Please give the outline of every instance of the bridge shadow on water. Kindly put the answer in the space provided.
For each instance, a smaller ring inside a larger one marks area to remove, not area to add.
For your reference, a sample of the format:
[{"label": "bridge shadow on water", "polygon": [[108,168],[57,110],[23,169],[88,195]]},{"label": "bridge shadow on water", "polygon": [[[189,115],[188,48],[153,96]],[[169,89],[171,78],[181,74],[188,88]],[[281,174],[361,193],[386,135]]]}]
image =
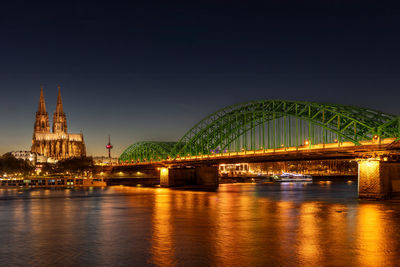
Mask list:
[{"label": "bridge shadow on water", "polygon": [[309,201],[315,201],[338,202],[345,203],[357,201],[357,182],[347,182],[339,181],[337,182],[323,181],[311,183],[291,183],[269,184],[257,184],[252,188],[247,189],[254,192],[255,197],[266,197],[272,200],[279,201],[306,202]]},{"label": "bridge shadow on water", "polygon": [[218,187],[190,186],[174,187],[168,188],[173,191],[214,192],[218,194],[230,193],[251,195],[257,198],[267,198],[274,202],[287,201],[300,203],[301,202],[319,201],[339,203],[358,203],[357,181],[351,180],[344,181],[340,180],[336,181],[325,181],[321,180],[308,183],[275,183],[271,182],[265,183],[257,183],[253,182],[245,183],[226,183],[222,184]]}]

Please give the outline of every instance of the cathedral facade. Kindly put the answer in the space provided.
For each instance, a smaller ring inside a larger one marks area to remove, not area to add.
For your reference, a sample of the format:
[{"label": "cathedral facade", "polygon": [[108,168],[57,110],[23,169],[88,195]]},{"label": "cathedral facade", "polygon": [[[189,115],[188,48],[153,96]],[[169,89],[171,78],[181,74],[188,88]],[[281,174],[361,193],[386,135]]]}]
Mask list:
[{"label": "cathedral facade", "polygon": [[58,96],[56,110],[53,116],[53,124],[51,130],[50,127],[49,116],[46,110],[45,99],[44,100],[43,88],[41,87],[40,97],[38,110],[36,113],[36,120],[35,120],[31,151],[55,160],[60,160],[75,157],[81,157],[86,156],[86,149],[84,139],[82,133],[76,134],[67,132],[67,119],[63,109],[60,86],[58,86]]}]

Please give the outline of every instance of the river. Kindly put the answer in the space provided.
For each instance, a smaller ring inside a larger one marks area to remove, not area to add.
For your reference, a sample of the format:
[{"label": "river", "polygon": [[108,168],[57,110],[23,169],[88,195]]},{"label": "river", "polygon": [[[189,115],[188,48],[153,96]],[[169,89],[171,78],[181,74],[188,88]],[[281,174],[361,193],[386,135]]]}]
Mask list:
[{"label": "river", "polygon": [[0,190],[0,257],[2,266],[28,265],[37,266],[233,266],[395,266],[400,264],[400,201],[375,202],[357,200],[357,182],[320,182],[312,184],[224,184],[215,192],[207,192],[154,188],[115,186],[102,189],[76,189]]}]

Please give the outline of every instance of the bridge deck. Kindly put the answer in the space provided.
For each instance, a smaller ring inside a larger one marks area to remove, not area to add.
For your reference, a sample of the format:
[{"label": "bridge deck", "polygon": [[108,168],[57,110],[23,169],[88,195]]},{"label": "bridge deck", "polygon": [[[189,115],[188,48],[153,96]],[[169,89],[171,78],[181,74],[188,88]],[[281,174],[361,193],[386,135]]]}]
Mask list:
[{"label": "bridge deck", "polygon": [[285,147],[277,149],[267,149],[247,151],[237,152],[217,153],[219,154],[193,156],[181,157],[174,159],[163,160],[165,161],[134,163],[121,163],[121,165],[132,166],[137,166],[162,165],[166,166],[177,165],[195,165],[228,163],[251,162],[265,162],[280,161],[307,160],[330,159],[347,159],[363,157],[368,153],[380,155],[389,155],[392,157],[400,157],[400,146],[399,142],[395,142],[395,138],[383,139],[379,145],[370,141],[364,141],[361,146],[356,146],[350,142],[327,144],[316,144],[311,147],[307,146],[297,147]]}]

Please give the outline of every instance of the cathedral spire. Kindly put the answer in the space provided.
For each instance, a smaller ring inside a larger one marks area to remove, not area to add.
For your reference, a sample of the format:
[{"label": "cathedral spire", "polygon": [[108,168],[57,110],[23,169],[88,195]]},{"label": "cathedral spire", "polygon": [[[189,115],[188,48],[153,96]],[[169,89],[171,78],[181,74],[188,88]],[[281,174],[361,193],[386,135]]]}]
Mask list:
[{"label": "cathedral spire", "polygon": [[67,133],[67,121],[66,116],[63,110],[63,107],[61,95],[61,88],[59,84],[58,86],[58,94],[56,110],[54,113],[53,118],[53,133]]},{"label": "cathedral spire", "polygon": [[43,87],[41,84],[40,88],[41,88],[39,104],[38,110],[38,114],[44,114],[48,113],[46,111],[45,99],[44,98]]},{"label": "cathedral spire", "polygon": [[34,131],[35,133],[44,132],[49,132],[50,130],[49,119],[48,114],[46,110],[46,108],[43,90],[43,86],[41,84],[40,88],[41,88],[39,103],[38,111],[36,113],[36,118],[35,122]]},{"label": "cathedral spire", "polygon": [[63,107],[61,93],[61,88],[59,84],[58,86],[58,95],[57,102],[56,113],[61,114],[63,114]]}]

